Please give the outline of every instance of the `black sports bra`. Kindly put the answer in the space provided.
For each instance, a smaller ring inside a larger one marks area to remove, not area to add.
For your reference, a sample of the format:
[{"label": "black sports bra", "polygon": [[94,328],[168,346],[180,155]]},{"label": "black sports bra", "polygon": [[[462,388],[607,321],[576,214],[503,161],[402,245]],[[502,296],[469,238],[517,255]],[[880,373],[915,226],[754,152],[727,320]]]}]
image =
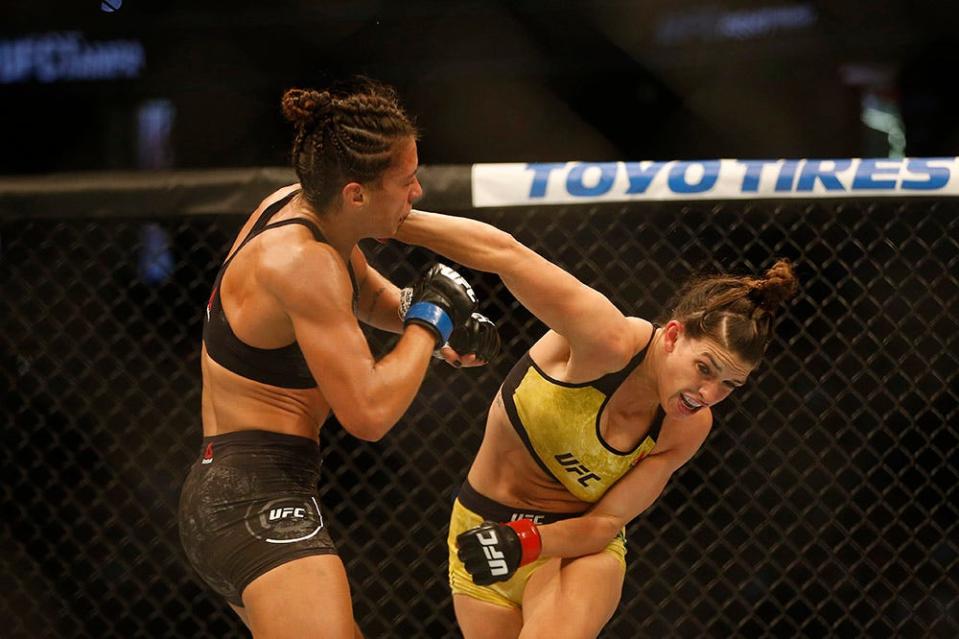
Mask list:
[{"label": "black sports bra", "polygon": [[[240,340],[233,331],[225,314],[220,294],[220,285],[225,271],[238,252],[255,237],[266,230],[293,224],[299,224],[307,227],[318,242],[327,242],[319,229],[310,219],[296,218],[269,224],[270,218],[283,208],[300,191],[295,191],[267,207],[255,223],[249,234],[220,268],[207,306],[203,334],[207,352],[212,359],[230,371],[252,380],[278,387],[300,389],[316,388],[317,384],[308,367],[304,356],[297,342],[276,349],[264,349],[251,346]],[[352,265],[348,260],[347,267],[353,289],[353,307],[355,312],[358,296],[358,289]]]}]

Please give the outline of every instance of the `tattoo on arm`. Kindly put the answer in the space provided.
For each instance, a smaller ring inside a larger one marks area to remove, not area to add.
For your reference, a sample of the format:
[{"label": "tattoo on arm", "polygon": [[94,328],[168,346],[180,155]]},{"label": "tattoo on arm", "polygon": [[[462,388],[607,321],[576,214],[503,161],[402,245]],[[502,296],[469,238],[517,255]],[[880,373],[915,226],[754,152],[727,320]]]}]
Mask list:
[{"label": "tattoo on arm", "polygon": [[373,315],[373,312],[380,297],[385,291],[386,287],[385,286],[379,288],[373,295],[371,300],[367,314],[367,319],[372,319]]}]

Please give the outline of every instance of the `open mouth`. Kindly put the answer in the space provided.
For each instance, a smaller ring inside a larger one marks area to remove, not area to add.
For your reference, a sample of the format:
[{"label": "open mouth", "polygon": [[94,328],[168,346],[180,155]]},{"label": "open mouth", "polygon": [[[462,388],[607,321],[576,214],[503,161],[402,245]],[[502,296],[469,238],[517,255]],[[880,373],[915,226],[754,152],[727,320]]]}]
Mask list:
[{"label": "open mouth", "polygon": [[679,398],[679,403],[688,413],[694,413],[702,408],[704,405],[694,400],[685,393],[680,393]]}]

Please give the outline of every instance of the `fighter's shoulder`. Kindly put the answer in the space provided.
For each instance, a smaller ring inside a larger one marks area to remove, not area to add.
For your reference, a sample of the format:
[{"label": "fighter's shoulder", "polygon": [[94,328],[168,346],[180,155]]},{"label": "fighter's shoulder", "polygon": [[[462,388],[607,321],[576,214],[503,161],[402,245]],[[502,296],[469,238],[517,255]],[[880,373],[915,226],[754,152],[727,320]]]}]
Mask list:
[{"label": "fighter's shoulder", "polygon": [[693,415],[681,420],[673,419],[667,416],[664,420],[656,448],[658,453],[671,451],[677,454],[685,461],[695,453],[701,446],[711,430],[713,418],[710,408],[705,407]]},{"label": "fighter's shoulder", "polygon": [[655,328],[653,324],[639,317],[627,316],[623,325],[625,329],[622,334],[615,340],[610,341],[611,346],[606,351],[605,356],[608,372],[619,370],[626,365],[639,353],[649,347]]},{"label": "fighter's shoulder", "polygon": [[[299,225],[290,225],[284,229],[278,229],[276,240],[263,247],[261,258],[258,262],[257,276],[266,288],[282,299],[300,298],[338,293],[351,287],[345,264],[332,247],[327,244],[314,241],[306,228],[298,230]],[[281,234],[288,236],[281,238]]]},{"label": "fighter's shoulder", "polygon": [[643,318],[632,316],[626,316],[626,324],[629,336],[633,344],[632,351],[635,353],[649,345],[656,327],[653,323]]}]

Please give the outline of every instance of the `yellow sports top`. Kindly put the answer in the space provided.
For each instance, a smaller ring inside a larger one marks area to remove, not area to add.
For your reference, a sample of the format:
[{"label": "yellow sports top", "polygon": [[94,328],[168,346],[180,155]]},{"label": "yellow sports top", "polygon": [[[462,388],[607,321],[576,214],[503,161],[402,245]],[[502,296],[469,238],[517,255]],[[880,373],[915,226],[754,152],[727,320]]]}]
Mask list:
[{"label": "yellow sports top", "polygon": [[589,503],[597,502],[617,480],[654,448],[664,417],[663,408],[659,408],[646,437],[630,451],[619,451],[608,444],[600,434],[600,417],[611,396],[627,377],[644,359],[649,343],[623,368],[593,381],[574,384],[553,379],[541,370],[527,353],[517,362],[504,382],[502,392],[506,411],[513,426],[534,459],[547,475],[559,482],[575,497]]}]

